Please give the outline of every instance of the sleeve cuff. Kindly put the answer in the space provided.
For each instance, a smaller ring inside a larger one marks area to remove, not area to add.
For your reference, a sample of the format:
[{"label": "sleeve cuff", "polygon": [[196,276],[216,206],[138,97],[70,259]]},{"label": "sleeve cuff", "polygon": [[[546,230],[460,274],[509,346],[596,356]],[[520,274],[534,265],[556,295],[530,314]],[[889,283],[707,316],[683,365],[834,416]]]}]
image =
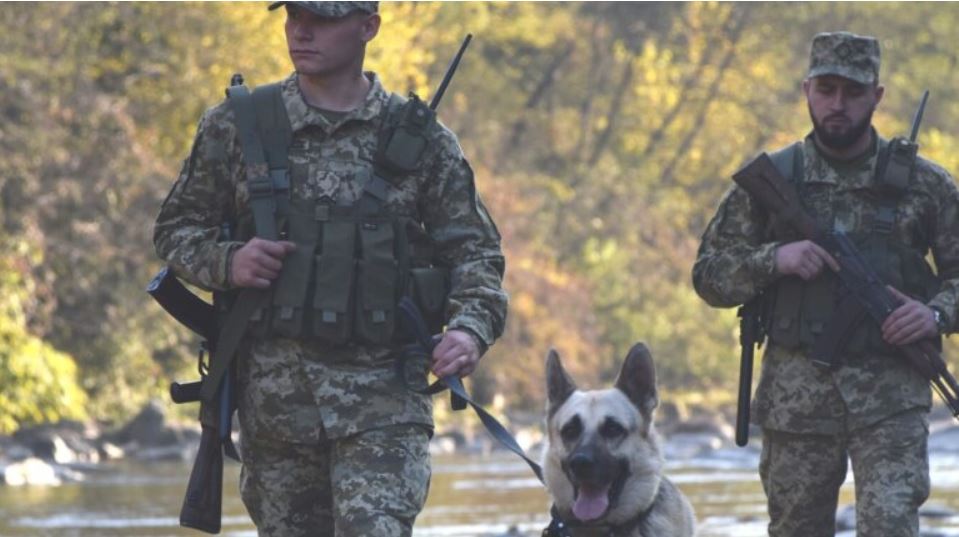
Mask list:
[{"label": "sleeve cuff", "polygon": [[758,288],[763,288],[778,278],[775,261],[776,252],[781,243],[775,242],[760,245],[757,250],[748,257],[746,263],[755,282]]}]

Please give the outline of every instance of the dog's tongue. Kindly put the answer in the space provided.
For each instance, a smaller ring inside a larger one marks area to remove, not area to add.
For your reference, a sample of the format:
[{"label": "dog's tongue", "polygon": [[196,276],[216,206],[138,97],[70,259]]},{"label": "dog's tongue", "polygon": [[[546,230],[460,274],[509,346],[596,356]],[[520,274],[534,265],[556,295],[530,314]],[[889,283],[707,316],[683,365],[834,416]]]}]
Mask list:
[{"label": "dog's tongue", "polygon": [[589,521],[594,520],[602,516],[605,512],[609,505],[608,494],[608,486],[594,489],[584,487],[580,487],[576,500],[572,507],[573,514],[578,519],[582,521]]}]

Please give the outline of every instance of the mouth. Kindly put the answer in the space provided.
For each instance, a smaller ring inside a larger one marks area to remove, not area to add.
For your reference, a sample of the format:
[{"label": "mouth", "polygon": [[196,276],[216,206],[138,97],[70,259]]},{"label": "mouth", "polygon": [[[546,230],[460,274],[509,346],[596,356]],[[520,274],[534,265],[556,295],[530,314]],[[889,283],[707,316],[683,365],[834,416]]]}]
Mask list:
[{"label": "mouth", "polygon": [[605,515],[608,510],[611,503],[609,495],[611,484],[607,484],[602,486],[581,486],[576,488],[575,495],[575,499],[572,508],[573,515],[579,520],[586,522],[598,519]]},{"label": "mouth", "polygon": [[572,513],[579,521],[588,522],[597,520],[605,516],[615,505],[622,491],[629,476],[628,465],[624,463],[620,465],[620,470],[614,480],[604,483],[574,483],[574,502],[572,506]]},{"label": "mouth", "polygon": [[319,54],[318,52],[310,50],[302,50],[296,49],[298,50],[290,50],[289,52],[291,56],[315,56]]}]

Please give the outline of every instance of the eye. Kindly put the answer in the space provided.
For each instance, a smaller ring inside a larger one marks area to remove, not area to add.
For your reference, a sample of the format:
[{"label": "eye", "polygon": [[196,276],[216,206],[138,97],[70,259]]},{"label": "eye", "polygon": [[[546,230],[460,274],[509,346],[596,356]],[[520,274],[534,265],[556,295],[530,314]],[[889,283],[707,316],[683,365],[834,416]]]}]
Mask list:
[{"label": "eye", "polygon": [[582,432],[582,424],[578,416],[568,422],[561,428],[560,433],[562,440],[568,443],[573,442],[578,439]]},{"label": "eye", "polygon": [[617,439],[625,436],[627,432],[625,428],[617,422],[611,418],[607,418],[600,428],[600,433],[603,438],[610,440]]}]

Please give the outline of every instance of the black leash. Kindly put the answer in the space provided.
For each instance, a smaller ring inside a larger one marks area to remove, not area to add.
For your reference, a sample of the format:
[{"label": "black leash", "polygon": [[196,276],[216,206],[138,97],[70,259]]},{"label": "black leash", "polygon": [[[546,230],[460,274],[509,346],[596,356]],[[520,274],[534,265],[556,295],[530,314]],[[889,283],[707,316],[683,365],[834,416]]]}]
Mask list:
[{"label": "black leash", "polygon": [[[451,393],[451,404],[454,410],[462,410],[467,406],[471,406],[489,433],[505,447],[520,457],[527,463],[539,480],[543,482],[542,470],[539,464],[528,457],[512,435],[500,422],[477,403],[473,401],[459,377],[452,375],[438,380],[420,393],[432,395],[449,389]],[[413,336],[415,344],[404,347],[403,351],[405,355],[423,356],[430,357],[438,341],[428,331],[424,318],[416,305],[408,297],[404,297],[398,305],[403,319],[405,319],[408,332]]]}]

